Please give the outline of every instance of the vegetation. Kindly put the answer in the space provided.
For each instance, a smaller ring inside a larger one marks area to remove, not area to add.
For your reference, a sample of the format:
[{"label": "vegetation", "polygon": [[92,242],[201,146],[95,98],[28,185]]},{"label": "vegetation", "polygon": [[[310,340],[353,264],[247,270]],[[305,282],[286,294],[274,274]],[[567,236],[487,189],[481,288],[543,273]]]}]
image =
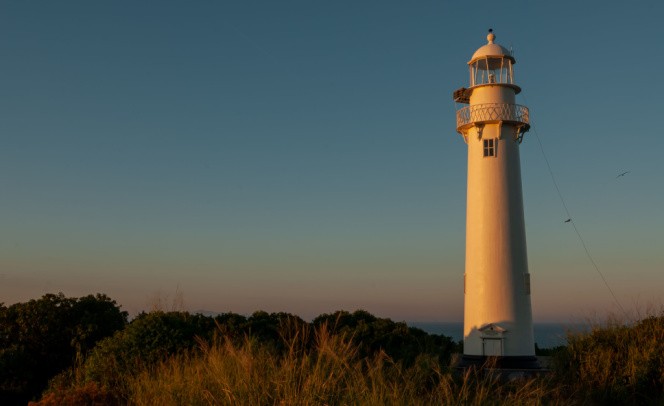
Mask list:
[{"label": "vegetation", "polygon": [[568,339],[568,345],[556,354],[554,367],[559,383],[575,393],[577,397],[585,403],[602,404],[664,404],[664,311],[658,316],[650,316],[630,327],[614,321],[604,326],[595,326],[590,333],[581,335],[571,335]]},{"label": "vegetation", "polygon": [[81,362],[100,339],[124,328],[127,322],[127,313],[120,310],[115,301],[104,295],[91,295],[79,298],[67,298],[62,294],[47,294],[40,299],[12,305],[8,307],[0,304],[0,404],[24,403],[40,394],[46,386],[49,379],[64,369]]},{"label": "vegetation", "polygon": [[99,342],[83,363],[59,375],[52,383],[52,388],[81,387],[89,394],[99,395],[101,388],[111,388],[114,395],[123,402],[133,398],[133,381],[126,379],[139,371],[151,371],[158,366],[177,360],[193,360],[204,359],[210,354],[220,354],[219,348],[250,358],[255,357],[278,360],[312,354],[319,350],[321,330],[328,336],[328,321],[334,321],[335,340],[343,340],[346,345],[354,349],[354,362],[379,355],[407,365],[413,364],[418,357],[427,356],[439,363],[442,358],[448,362],[451,353],[455,348],[453,342],[448,337],[429,335],[419,329],[409,328],[403,323],[396,323],[388,319],[377,318],[364,311],[358,311],[354,313],[342,312],[321,316],[310,324],[295,316],[283,313],[256,312],[248,318],[232,313],[219,315],[215,318],[181,312],[154,312],[141,314],[124,329]]},{"label": "vegetation", "polygon": [[183,353],[151,368],[143,370],[127,379],[128,402],[135,405],[170,404],[206,405],[211,404],[251,404],[262,405],[285,404],[318,404],[322,405],[363,404],[371,405],[404,404],[486,403],[500,399],[516,404],[544,398],[549,390],[542,382],[505,384],[495,377],[472,374],[457,378],[440,366],[435,357],[423,355],[410,367],[404,367],[402,363],[396,363],[383,351],[364,357],[359,356],[359,347],[340,335],[332,334],[324,325],[315,330],[313,347],[306,349],[306,331],[291,332],[291,339],[287,342],[288,352],[277,353],[248,338],[239,346],[224,338],[203,347],[200,354]]},{"label": "vegetation", "polygon": [[314,319],[312,323],[314,328],[329,327],[332,332],[350,340],[357,349],[359,358],[369,357],[381,351],[388,355],[394,362],[400,362],[405,366],[412,366],[419,356],[425,355],[435,357],[437,362],[442,365],[449,365],[451,354],[461,352],[461,348],[449,337],[441,335],[429,334],[418,328],[409,327],[403,322],[396,323],[388,319],[378,318],[365,311],[359,310],[352,313],[341,311],[330,314],[324,314]]},{"label": "vegetation", "polygon": [[489,369],[462,373],[449,369],[450,355],[461,350],[449,337],[431,335],[407,325],[376,317],[364,311],[332,313],[319,316],[310,323],[290,314],[257,312],[248,317],[231,313],[211,317],[180,312],[153,311],[141,314],[129,323],[114,302],[102,295],[69,300],[62,295],[46,295],[42,299],[8,307],[0,306],[2,350],[0,354],[0,385],[4,395],[22,395],[0,399],[1,404],[25,404],[28,395],[35,398],[45,386],[45,380],[60,371],[35,405],[302,404],[350,404],[391,405],[412,404],[664,404],[664,312],[631,324],[614,322],[593,328],[589,333],[569,336],[569,345],[552,350],[552,372],[536,378],[509,380]]}]

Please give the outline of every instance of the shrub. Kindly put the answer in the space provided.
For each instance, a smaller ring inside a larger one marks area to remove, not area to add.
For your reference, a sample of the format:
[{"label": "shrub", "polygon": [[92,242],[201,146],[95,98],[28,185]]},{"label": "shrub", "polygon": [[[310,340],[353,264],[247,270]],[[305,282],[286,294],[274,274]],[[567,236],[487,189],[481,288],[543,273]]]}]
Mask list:
[{"label": "shrub", "polygon": [[84,382],[93,381],[107,387],[121,388],[126,377],[132,374],[136,370],[153,365],[177,353],[197,346],[197,337],[211,339],[215,326],[213,319],[202,315],[194,315],[184,312],[168,312],[156,311],[138,315],[126,328],[99,342],[97,346],[89,355],[82,366],[80,373]]},{"label": "shrub", "polygon": [[222,337],[210,345],[203,345],[202,351],[182,353],[151,368],[145,368],[128,380],[128,388],[133,405],[172,404],[205,405],[210,404],[250,404],[260,405],[283,404],[307,404],[418,405],[441,404],[534,404],[547,402],[553,398],[545,380],[505,383],[493,376],[471,372],[462,376],[456,376],[442,368],[435,357],[420,354],[411,367],[406,368],[400,363],[395,363],[383,350],[367,357],[360,356],[360,348],[344,335],[333,333],[322,323],[312,333],[308,328],[287,332],[281,331],[285,346],[291,350],[282,353],[247,337],[240,345]]},{"label": "shrub", "polygon": [[85,357],[89,350],[101,339],[124,327],[127,319],[127,313],[120,310],[116,302],[102,294],[90,295],[79,298],[67,298],[61,293],[44,295],[41,299],[15,304],[8,307],[0,306],[0,403],[23,403],[41,393],[50,378]]},{"label": "shrub", "polygon": [[118,406],[124,404],[116,396],[105,388],[101,387],[96,382],[88,382],[84,384],[85,385],[49,392],[37,402],[30,402],[27,406],[102,406]]},{"label": "shrub", "polygon": [[568,338],[568,346],[554,356],[554,368],[560,383],[577,392],[585,401],[606,404],[644,404],[664,401],[664,313],[659,316],[651,316],[631,326],[615,323],[602,327],[597,326],[588,334],[573,335]]},{"label": "shrub", "polygon": [[333,332],[343,335],[352,340],[354,344],[358,346],[362,357],[371,356],[383,350],[394,362],[402,362],[406,366],[412,365],[420,354],[425,354],[436,356],[441,364],[448,364],[452,353],[460,350],[457,345],[450,337],[441,335],[429,334],[420,329],[408,326],[402,322],[394,322],[389,319],[376,317],[363,310],[353,312],[339,311],[332,314],[324,314],[314,319],[312,323],[316,328],[324,324],[329,325]]}]

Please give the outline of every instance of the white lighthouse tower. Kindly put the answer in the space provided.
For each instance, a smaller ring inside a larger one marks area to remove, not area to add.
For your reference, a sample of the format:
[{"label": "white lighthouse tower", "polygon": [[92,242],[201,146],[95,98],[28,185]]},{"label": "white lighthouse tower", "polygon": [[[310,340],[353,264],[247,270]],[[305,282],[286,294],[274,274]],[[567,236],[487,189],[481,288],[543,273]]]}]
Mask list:
[{"label": "white lighthouse tower", "polygon": [[469,105],[457,111],[457,129],[468,146],[466,245],[464,284],[464,351],[460,366],[480,365],[490,358],[498,368],[537,369],[539,365],[535,357],[530,290],[530,275],[528,271],[519,150],[524,133],[529,130],[529,110],[524,106],[515,104],[515,96],[522,90],[514,83],[514,68],[515,60],[510,51],[495,43],[495,35],[489,30],[488,43],[477,50],[468,63],[470,71],[470,83],[468,88],[461,88],[454,92],[454,101]]}]

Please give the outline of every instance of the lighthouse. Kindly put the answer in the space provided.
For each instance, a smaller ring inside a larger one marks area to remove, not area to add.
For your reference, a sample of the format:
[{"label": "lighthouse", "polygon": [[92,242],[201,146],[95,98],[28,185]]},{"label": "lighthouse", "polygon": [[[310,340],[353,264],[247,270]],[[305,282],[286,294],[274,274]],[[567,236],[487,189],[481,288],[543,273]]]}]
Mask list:
[{"label": "lighthouse", "polygon": [[478,366],[490,359],[497,368],[516,369],[539,369],[535,355],[531,303],[530,275],[528,269],[519,149],[524,135],[529,129],[529,109],[515,103],[515,96],[522,90],[515,83],[514,74],[515,59],[510,51],[496,43],[494,33],[490,29],[486,44],[477,49],[468,63],[470,76],[469,87],[456,90],[453,95],[455,102],[468,105],[456,110],[456,126],[468,148],[466,243],[464,285],[464,350],[459,367]]}]

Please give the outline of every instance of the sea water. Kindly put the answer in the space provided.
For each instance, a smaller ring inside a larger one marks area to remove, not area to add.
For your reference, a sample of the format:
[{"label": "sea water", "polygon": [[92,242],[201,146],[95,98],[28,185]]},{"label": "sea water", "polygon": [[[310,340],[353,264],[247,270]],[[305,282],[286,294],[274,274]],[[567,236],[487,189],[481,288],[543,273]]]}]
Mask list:
[{"label": "sea water", "polygon": [[[535,323],[533,324],[535,342],[539,348],[551,348],[567,344],[567,333],[577,333],[585,331],[587,327],[581,324],[549,323]],[[408,325],[412,327],[416,327],[428,333],[449,336],[455,341],[460,341],[463,337],[463,322],[409,322]]]}]

